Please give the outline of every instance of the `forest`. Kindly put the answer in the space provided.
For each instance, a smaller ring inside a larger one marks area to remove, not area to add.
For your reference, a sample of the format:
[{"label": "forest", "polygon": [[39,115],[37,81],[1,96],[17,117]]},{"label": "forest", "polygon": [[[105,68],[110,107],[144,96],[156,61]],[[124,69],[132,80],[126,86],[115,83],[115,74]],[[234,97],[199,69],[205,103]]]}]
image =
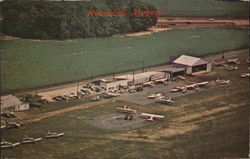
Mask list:
[{"label": "forest", "polygon": [[89,9],[108,11],[111,10],[117,11],[125,9],[127,13],[131,13],[135,9],[139,9],[143,11],[156,11],[156,8],[152,5],[140,0],[104,0],[82,1],[69,2],[67,1],[57,2],[53,1],[41,1],[14,0],[10,1],[5,1],[1,3],[1,11],[3,19],[2,24],[2,32],[7,35],[15,36],[24,38],[39,39],[58,39],[81,38],[107,37],[115,34],[119,34],[144,30],[150,26],[156,25],[157,19],[157,15],[145,15],[135,16],[131,14],[127,14],[124,16],[86,16]]}]

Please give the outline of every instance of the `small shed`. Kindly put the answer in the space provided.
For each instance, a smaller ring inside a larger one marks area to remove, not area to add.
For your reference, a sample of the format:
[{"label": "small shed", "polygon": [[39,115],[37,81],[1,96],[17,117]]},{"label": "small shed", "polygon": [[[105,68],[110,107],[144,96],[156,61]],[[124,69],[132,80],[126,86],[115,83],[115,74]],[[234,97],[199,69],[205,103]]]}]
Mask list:
[{"label": "small shed", "polygon": [[26,103],[21,101],[15,96],[9,95],[5,95],[7,96],[1,96],[1,114],[4,113],[18,111],[28,110],[29,108],[29,103]]},{"label": "small shed", "polygon": [[212,65],[211,63],[204,60],[200,58],[196,57],[189,56],[185,55],[181,55],[181,56],[177,58],[177,59],[173,61],[173,66],[176,68],[185,68],[186,72],[186,74],[190,74],[204,71],[206,72],[211,71]]}]

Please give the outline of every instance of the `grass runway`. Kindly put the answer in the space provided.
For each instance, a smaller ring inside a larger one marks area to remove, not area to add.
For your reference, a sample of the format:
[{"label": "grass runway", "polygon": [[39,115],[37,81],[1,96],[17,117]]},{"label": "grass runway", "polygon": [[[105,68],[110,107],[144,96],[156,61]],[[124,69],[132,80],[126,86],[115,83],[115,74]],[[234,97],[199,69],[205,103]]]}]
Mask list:
[{"label": "grass runway", "polygon": [[145,67],[163,64],[168,62],[170,57],[177,56],[182,54],[195,55],[201,55],[243,48],[248,48],[248,31],[244,29],[208,28],[199,28],[201,29],[174,30],[157,33],[151,35],[139,37],[118,37],[87,39],[79,39],[59,41],[54,40],[37,40],[21,39],[1,41],[1,91],[6,92],[19,89],[32,88],[71,81],[83,79],[120,72],[138,69],[143,67],[143,61]]}]

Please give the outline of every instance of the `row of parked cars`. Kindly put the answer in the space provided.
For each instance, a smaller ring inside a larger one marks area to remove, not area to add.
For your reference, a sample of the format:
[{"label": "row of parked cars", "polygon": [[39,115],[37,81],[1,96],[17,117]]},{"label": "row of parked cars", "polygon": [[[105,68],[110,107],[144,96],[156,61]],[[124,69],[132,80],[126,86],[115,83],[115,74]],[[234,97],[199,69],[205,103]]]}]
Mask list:
[{"label": "row of parked cars", "polygon": [[70,93],[66,94],[63,96],[56,96],[52,98],[52,99],[56,101],[60,101],[73,98],[78,98],[82,96],[84,96],[90,94],[90,91],[89,91],[85,89],[81,89],[78,93]]}]

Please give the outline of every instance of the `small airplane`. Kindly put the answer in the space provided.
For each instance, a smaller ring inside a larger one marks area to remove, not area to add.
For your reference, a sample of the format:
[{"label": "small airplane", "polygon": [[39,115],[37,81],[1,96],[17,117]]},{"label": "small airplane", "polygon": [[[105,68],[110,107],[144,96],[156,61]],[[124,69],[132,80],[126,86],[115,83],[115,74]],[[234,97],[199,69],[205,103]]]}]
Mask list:
[{"label": "small airplane", "polygon": [[173,102],[172,97],[168,98],[170,99],[157,99],[161,102],[166,103],[174,103],[174,100]]},{"label": "small airplane", "polygon": [[176,77],[177,79],[186,80],[186,78],[180,75]]},{"label": "small airplane", "polygon": [[34,143],[42,140],[42,138],[36,138],[36,139],[32,137],[28,137],[26,134],[24,138],[23,137],[21,143],[26,144],[30,143]]},{"label": "small airplane", "polygon": [[46,138],[56,138],[64,135],[64,133],[61,133],[51,132],[49,130],[46,136]]},{"label": "small airplane", "polygon": [[157,97],[156,94],[151,94],[146,97],[149,99],[155,99]]},{"label": "small airplane", "polygon": [[234,58],[236,59],[231,59],[227,60],[227,64],[240,64],[240,62],[238,58]]},{"label": "small airplane", "polygon": [[221,85],[225,85],[230,84],[230,80],[221,80],[217,79],[215,82]]},{"label": "small airplane", "polygon": [[13,148],[19,145],[21,144],[19,142],[15,143],[7,142],[4,140],[2,141],[1,142],[1,148]]},{"label": "small airplane", "polygon": [[164,97],[162,93],[158,93],[156,94],[151,94],[146,98],[151,99],[161,99],[165,97],[165,95]]},{"label": "small airplane", "polygon": [[116,109],[121,111],[123,113],[136,113],[136,110],[135,109],[131,109],[131,108],[129,105],[127,108],[126,104],[123,108],[116,108]]},{"label": "small airplane", "polygon": [[141,117],[146,118],[147,121],[153,121],[159,119],[157,120],[162,119],[165,117],[161,115],[160,115],[145,113],[141,113]]},{"label": "small airplane", "polygon": [[239,67],[235,66],[226,66],[228,65],[224,66],[224,70],[225,69],[228,71],[234,71],[239,69]]},{"label": "small airplane", "polygon": [[163,78],[165,79],[154,80],[154,83],[157,84],[162,84],[167,81],[167,78]]},{"label": "small airplane", "polygon": [[175,92],[179,92],[186,93],[187,92],[187,88],[185,87],[177,87],[179,86],[176,87],[170,90],[172,91],[170,91],[171,93]]},{"label": "small airplane", "polygon": [[189,85],[185,86],[187,89],[197,89],[202,86],[207,86],[208,85],[208,81],[204,81],[206,82],[202,82]]},{"label": "small airplane", "polygon": [[240,76],[240,77],[245,78],[250,77],[250,73],[242,73]]},{"label": "small airplane", "polygon": [[153,84],[153,82],[151,81],[149,82],[143,83],[143,87],[151,87]]},{"label": "small airplane", "polygon": [[15,122],[8,122],[8,120],[5,120],[7,125],[6,124],[6,128],[19,128],[21,125],[19,123]]},{"label": "small airplane", "polygon": [[161,93],[157,93],[156,95],[156,99],[164,99],[166,97]]},{"label": "small airplane", "polygon": [[222,66],[226,64],[228,62],[224,61],[214,61],[214,65],[217,66]]}]

